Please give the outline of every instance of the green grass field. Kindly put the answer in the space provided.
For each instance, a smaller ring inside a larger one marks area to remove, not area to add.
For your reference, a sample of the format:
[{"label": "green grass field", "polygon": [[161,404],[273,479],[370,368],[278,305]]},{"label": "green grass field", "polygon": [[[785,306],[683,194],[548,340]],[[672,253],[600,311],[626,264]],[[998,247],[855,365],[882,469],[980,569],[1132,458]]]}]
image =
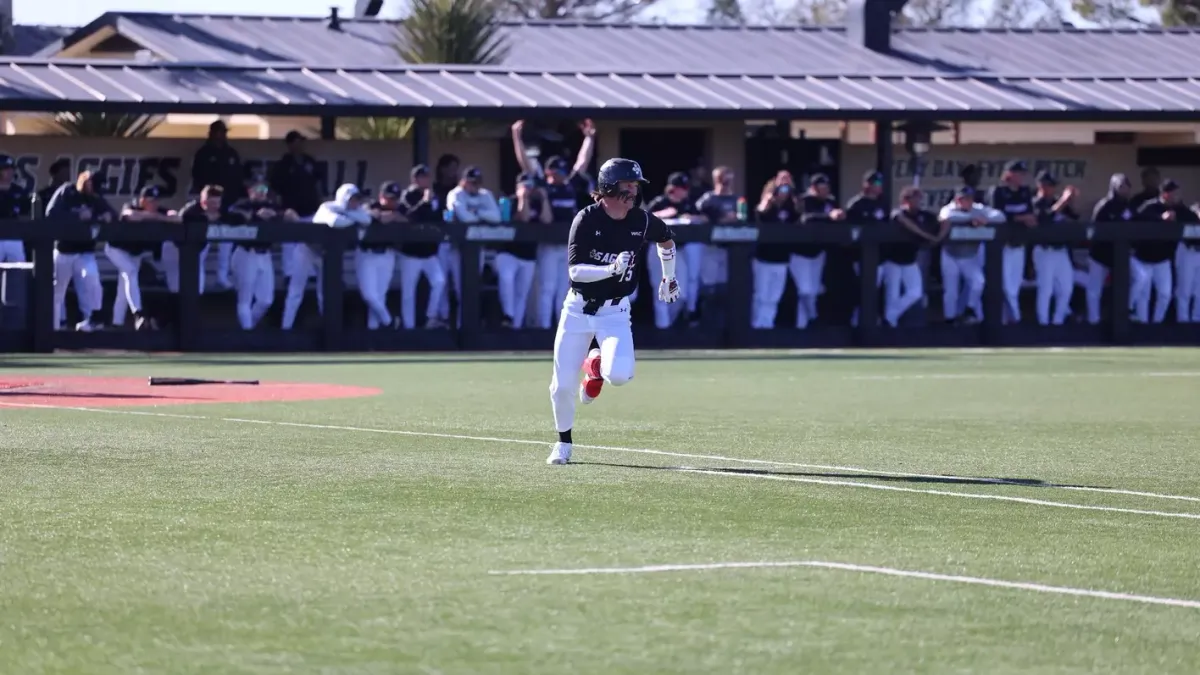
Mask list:
[{"label": "green grass field", "polygon": [[[1198,673],[1200,662],[1200,350],[1147,350],[640,354],[636,380],[580,410],[575,439],[577,463],[563,468],[543,464],[554,436],[548,403],[549,355],[282,357],[5,357],[2,375],[179,375],[381,386],[379,397],[293,403],[217,404],[93,411],[19,408],[0,392],[0,674],[54,673],[782,674],[821,673]],[[730,562],[818,562],[821,566],[720,568]],[[598,569],[652,566],[709,565],[693,569],[604,573]],[[493,571],[586,570],[575,574],[493,575]],[[910,571],[967,578],[896,576]]]}]

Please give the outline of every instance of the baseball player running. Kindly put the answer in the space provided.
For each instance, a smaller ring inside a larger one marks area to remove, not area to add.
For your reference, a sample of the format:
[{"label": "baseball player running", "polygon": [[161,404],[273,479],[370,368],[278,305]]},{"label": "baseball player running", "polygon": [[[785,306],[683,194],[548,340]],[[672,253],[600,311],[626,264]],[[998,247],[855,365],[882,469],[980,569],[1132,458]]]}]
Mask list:
[{"label": "baseball player running", "polygon": [[[549,390],[558,438],[546,462],[558,466],[570,462],[575,408],[575,385],[581,365],[584,372],[578,395],[581,402],[588,405],[599,396],[605,382],[619,387],[633,378],[635,361],[628,297],[636,287],[640,251],[645,242],[654,242],[663,271],[657,296],[665,302],[677,302],[681,293],[676,278],[674,232],[659,218],[635,206],[641,186],[647,182],[637,161],[614,157],[601,165],[593,203],[577,213],[571,227],[568,244],[568,270],[572,285],[562,307],[554,345],[554,369]],[[599,343],[599,349],[590,349],[593,338]]]},{"label": "baseball player running", "polygon": [[[273,303],[275,291],[275,272],[271,253],[272,246],[269,241],[256,240],[238,242],[231,258],[234,273],[237,317],[242,330],[251,330],[261,321]],[[298,216],[292,208],[284,210],[276,196],[271,193],[265,175],[259,173],[252,176],[249,182],[248,196],[238,200],[230,209],[251,224],[281,220],[293,222],[298,220]]]}]

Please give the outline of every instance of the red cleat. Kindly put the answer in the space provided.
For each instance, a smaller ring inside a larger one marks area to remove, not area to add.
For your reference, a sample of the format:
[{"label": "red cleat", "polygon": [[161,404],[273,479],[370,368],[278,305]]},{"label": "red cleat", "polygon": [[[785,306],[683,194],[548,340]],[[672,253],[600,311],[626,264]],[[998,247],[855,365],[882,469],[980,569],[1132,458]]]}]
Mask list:
[{"label": "red cleat", "polygon": [[580,387],[580,401],[584,404],[589,404],[600,395],[604,382],[601,376],[600,363],[600,349],[592,349],[583,365],[584,379]]}]

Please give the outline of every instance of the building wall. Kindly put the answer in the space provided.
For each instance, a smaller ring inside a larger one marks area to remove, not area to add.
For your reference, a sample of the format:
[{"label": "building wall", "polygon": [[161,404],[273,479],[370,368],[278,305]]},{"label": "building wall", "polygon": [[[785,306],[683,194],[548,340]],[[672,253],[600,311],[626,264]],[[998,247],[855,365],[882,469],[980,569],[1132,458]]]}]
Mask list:
[{"label": "building wall", "polygon": [[[141,185],[152,182],[165,187],[170,205],[182,203],[189,185],[191,159],[201,139],[96,139],[61,137],[12,136],[0,138],[0,151],[16,157],[20,178],[39,187],[47,182],[46,168],[58,157],[70,157],[78,168],[100,169],[107,192],[116,200],[128,199]],[[964,163],[976,163],[984,169],[984,184],[994,183],[1004,162],[1014,158],[1025,159],[1034,171],[1047,167],[1065,184],[1073,184],[1082,190],[1082,202],[1089,205],[1105,193],[1110,174],[1122,171],[1137,180],[1136,145],[1019,144],[1015,145],[972,144],[933,146],[922,185],[932,203],[943,204],[958,181],[958,171]],[[328,191],[332,192],[341,182],[356,182],[373,189],[385,180],[406,181],[411,164],[411,144],[407,141],[309,141],[310,153],[323,163]],[[455,153],[464,164],[478,165],[484,172],[486,185],[496,191],[503,145],[493,140],[434,141],[430,150],[431,162],[444,153]],[[696,149],[715,165],[728,164],[740,178],[744,173],[743,125],[739,122],[710,125],[709,147]],[[874,167],[874,146],[844,145],[840,179],[846,199],[855,190],[864,172]],[[234,140],[245,161],[275,161],[284,151],[281,140]],[[1163,173],[1181,182],[1188,202],[1200,197],[1200,169],[1164,169]],[[618,154],[619,133],[607,123],[598,132],[597,155],[601,160]],[[896,147],[893,174],[897,187],[911,183],[912,177],[903,147]],[[635,127],[680,127],[678,123],[636,122]],[[743,193],[757,194],[760,186],[741,186]]]},{"label": "building wall", "polygon": [[[91,169],[100,171],[105,191],[114,203],[126,201],[143,185],[153,183],[164,187],[164,204],[178,206],[186,202],[192,158],[201,141],[184,139],[95,139],[89,138],[12,136],[0,138],[0,151],[16,158],[18,178],[32,188],[48,184],[48,166],[60,157],[71,158],[77,170]],[[327,141],[311,140],[307,151],[320,163],[318,169],[324,172],[326,188],[330,195],[342,182],[355,182],[374,190],[385,180],[407,181],[411,164],[411,145],[405,141]],[[499,144],[492,142],[435,142],[431,143],[431,156],[435,158],[444,153],[456,154],[464,165],[478,165],[486,176],[496,177],[499,172]],[[265,163],[277,160],[285,150],[280,140],[247,140],[234,142],[244,161]]]}]

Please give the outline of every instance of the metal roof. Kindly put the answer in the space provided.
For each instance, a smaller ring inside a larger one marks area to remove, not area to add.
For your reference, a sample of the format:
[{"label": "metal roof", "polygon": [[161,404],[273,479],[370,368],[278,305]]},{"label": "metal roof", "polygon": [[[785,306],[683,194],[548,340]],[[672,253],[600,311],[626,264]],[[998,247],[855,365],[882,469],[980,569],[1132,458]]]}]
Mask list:
[{"label": "metal roof", "polygon": [[[511,50],[503,66],[520,70],[553,68],[582,73],[645,72],[654,74],[705,73],[720,75],[915,75],[939,73],[985,77],[1027,77],[1034,74],[1050,77],[1200,77],[1200,30],[996,30],[970,29],[900,30],[893,33],[891,54],[874,53],[849,42],[842,27],[729,27],[541,21],[501,23]],[[396,48],[398,22],[374,19],[341,19],[338,31],[329,27],[329,18],[201,15],[109,12],[37,55],[48,56],[108,25],[168,61],[210,61],[248,65],[270,62],[379,67],[403,64]]]},{"label": "metal roof", "polygon": [[579,73],[563,68],[539,70],[465,66],[404,66],[384,68],[326,68],[281,64],[246,67],[207,63],[150,63],[25,59],[0,59],[0,100],[4,109],[34,111],[185,112],[344,116],[381,115],[458,115],[512,117],[529,112],[620,117],[778,118],[873,119],[893,113],[906,119],[1148,119],[1194,120],[1200,105],[1200,78],[987,78],[951,75],[823,76],[749,76],[688,73],[653,75],[639,72]]}]

